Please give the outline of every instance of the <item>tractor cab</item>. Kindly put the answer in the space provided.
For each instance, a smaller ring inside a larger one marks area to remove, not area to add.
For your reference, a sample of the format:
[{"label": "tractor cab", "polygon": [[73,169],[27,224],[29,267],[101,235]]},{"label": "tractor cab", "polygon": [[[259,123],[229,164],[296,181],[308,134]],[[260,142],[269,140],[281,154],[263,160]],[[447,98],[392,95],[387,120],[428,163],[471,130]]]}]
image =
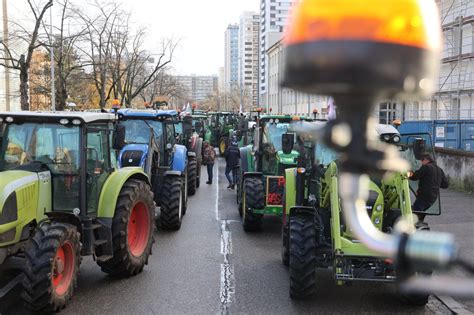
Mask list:
[{"label": "tractor cab", "polygon": [[296,147],[296,133],[291,131],[291,125],[297,124],[301,121],[291,116],[282,116],[268,115],[260,118],[254,130],[254,140],[252,149],[257,157],[255,163],[255,170],[264,174],[279,176],[283,176],[286,168],[296,167],[300,153]]},{"label": "tractor cab", "polygon": [[[159,157],[159,165],[163,167],[172,167],[173,159],[173,149],[178,143],[178,131],[176,125],[178,118],[178,113],[173,110],[139,110],[125,109],[118,112],[120,124],[126,127],[127,132],[125,141],[127,145],[120,153],[119,160],[120,166],[125,166],[130,159],[127,159],[132,152],[141,151],[140,161],[146,160],[145,156],[150,152],[155,154],[150,146],[154,141],[157,151],[156,153]],[[135,166],[143,166],[143,164]],[[181,169],[184,171],[184,167]]]},{"label": "tractor cab", "polygon": [[[7,180],[7,175],[32,174],[27,176],[32,178],[36,176],[50,180],[53,199],[47,198],[50,203],[45,208],[51,211],[80,212],[83,217],[96,214],[99,195],[102,186],[115,167],[115,151],[108,149],[112,146],[114,127],[114,118],[113,114],[91,113],[80,114],[66,113],[9,113],[0,115],[2,121],[2,135],[0,157],[0,171],[9,173],[2,173],[2,179]],[[80,184],[85,181],[91,183],[86,187]],[[41,187],[42,180],[37,184]]]}]

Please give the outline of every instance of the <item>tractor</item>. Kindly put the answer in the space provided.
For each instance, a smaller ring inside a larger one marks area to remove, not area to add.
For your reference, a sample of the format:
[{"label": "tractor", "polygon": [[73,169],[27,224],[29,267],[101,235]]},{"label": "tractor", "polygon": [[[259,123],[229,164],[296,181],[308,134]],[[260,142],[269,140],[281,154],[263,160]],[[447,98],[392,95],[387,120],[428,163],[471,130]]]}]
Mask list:
[{"label": "tractor", "polygon": [[8,281],[0,280],[0,298],[4,297],[14,289],[21,288],[21,296],[27,307],[36,312],[55,312],[63,309],[71,298],[76,285],[82,256],[93,256],[102,271],[114,276],[134,276],[141,272],[148,261],[154,239],[154,215],[155,205],[149,179],[141,168],[129,167],[117,169],[115,154],[124,145],[124,128],[117,126],[114,114],[69,112],[43,113],[36,112],[0,113],[0,240],[0,274]]},{"label": "tractor", "polygon": [[[338,170],[339,164],[336,153],[323,145],[310,142],[305,148],[309,157],[307,161],[296,168],[286,170],[285,213],[283,217],[283,238],[282,257],[283,263],[289,266],[290,280],[290,297],[295,298],[306,298],[314,295],[316,287],[318,268],[330,268],[334,271],[336,283],[340,285],[356,281],[383,282],[395,282],[398,278],[397,269],[392,260],[370,250],[355,237],[353,232],[346,224],[341,213],[342,209],[339,192],[338,179]],[[392,233],[397,222],[405,223],[408,229],[429,230],[428,224],[415,224],[411,204],[411,194],[416,188],[408,179],[406,174],[399,172],[383,179],[371,178],[369,196],[366,207],[367,211],[367,223],[386,233]],[[402,154],[413,162],[413,167],[417,168],[420,163],[415,160],[423,153],[434,153],[429,135],[400,135],[396,129],[387,125],[380,125],[376,128],[382,141],[396,145]],[[400,298],[407,304],[422,305],[427,304],[429,295],[416,295],[400,294]],[[428,210],[428,214],[440,214],[439,202]],[[430,270],[425,270],[423,274],[430,274]]]},{"label": "tractor", "polygon": [[176,122],[176,131],[178,135],[178,142],[186,147],[188,151],[188,193],[190,196],[195,195],[197,189],[200,185],[202,158],[202,154],[203,138],[195,130],[194,118],[189,113],[183,114],[182,112],[180,120]]},{"label": "tractor", "polygon": [[205,139],[207,130],[208,130],[208,116],[206,112],[202,110],[193,109],[191,113],[193,129],[202,139]]},{"label": "tractor", "polygon": [[240,149],[241,159],[241,165],[237,195],[238,210],[242,217],[244,231],[255,231],[260,229],[262,224],[262,216],[267,215],[276,215],[281,216],[283,212],[285,180],[285,169],[294,168],[297,164],[300,153],[294,149],[295,141],[295,133],[288,132],[291,125],[300,123],[300,117],[287,115],[262,115],[257,121],[254,130],[253,143]]},{"label": "tractor", "polygon": [[[141,166],[148,171],[154,194],[154,200],[160,208],[160,218],[156,220],[157,226],[167,230],[178,230],[181,226],[182,218],[186,211],[188,194],[188,173],[190,161],[196,161],[196,154],[187,150],[185,146],[177,144],[177,134],[175,130],[178,113],[173,110],[140,110],[124,109],[118,111],[119,123],[126,128],[125,146],[120,152],[118,159],[120,167],[131,166]],[[151,161],[152,165],[143,164],[144,161]]]},{"label": "tractor", "polygon": [[219,153],[222,157],[224,154],[226,149],[229,144],[229,131],[234,128],[237,121],[234,113],[228,112],[209,112],[210,124],[205,137],[205,140],[209,141],[212,146],[218,147]]}]

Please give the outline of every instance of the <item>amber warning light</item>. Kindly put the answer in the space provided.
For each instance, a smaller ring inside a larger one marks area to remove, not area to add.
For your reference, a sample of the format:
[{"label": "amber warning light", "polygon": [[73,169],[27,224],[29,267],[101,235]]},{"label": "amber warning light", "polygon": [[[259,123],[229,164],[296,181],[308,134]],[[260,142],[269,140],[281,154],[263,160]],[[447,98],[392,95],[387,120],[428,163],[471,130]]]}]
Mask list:
[{"label": "amber warning light", "polygon": [[397,44],[428,49],[438,49],[441,44],[441,35],[438,25],[439,16],[436,6],[432,0],[366,0],[362,1],[346,0],[311,0],[309,1],[302,1],[300,5],[295,8],[293,19],[294,23],[290,24],[285,41],[288,45],[317,40],[358,40]]}]

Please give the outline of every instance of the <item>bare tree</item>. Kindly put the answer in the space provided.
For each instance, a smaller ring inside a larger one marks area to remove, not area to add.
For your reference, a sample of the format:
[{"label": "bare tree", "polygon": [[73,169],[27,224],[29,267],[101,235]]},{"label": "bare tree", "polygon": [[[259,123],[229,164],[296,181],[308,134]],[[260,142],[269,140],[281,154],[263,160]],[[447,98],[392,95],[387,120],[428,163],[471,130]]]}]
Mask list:
[{"label": "bare tree", "polygon": [[125,61],[126,65],[121,86],[120,93],[122,98],[122,102],[128,107],[132,104],[133,99],[140,96],[141,92],[148,87],[161,78],[164,78],[161,75],[166,68],[166,66],[170,64],[177,44],[170,39],[162,41],[161,50],[158,54],[151,55],[148,51],[142,49],[141,47],[143,43],[144,32],[140,31],[135,37],[130,51],[127,50]]},{"label": "bare tree", "polygon": [[115,82],[110,83],[111,77],[111,64],[114,54],[113,42],[117,37],[116,29],[125,26],[124,19],[128,22],[128,15],[120,9],[119,5],[113,2],[108,3],[104,5],[100,3],[96,0],[92,5],[99,11],[98,15],[91,17],[82,13],[81,18],[85,25],[84,26],[87,31],[85,37],[88,47],[79,48],[86,57],[92,66],[93,80],[99,96],[99,105],[103,109],[110,98],[112,92],[115,87]]},{"label": "bare tree", "polygon": [[40,28],[44,16],[47,11],[53,4],[52,0],[47,1],[41,8],[34,5],[31,0],[27,0],[29,7],[34,18],[34,26],[32,31],[30,32],[24,29],[22,30],[26,33],[22,35],[17,36],[26,41],[28,45],[26,53],[19,54],[11,50],[9,46],[3,40],[1,43],[5,52],[3,57],[0,57],[0,65],[20,71],[20,102],[22,110],[29,110],[29,102],[28,95],[29,89],[28,85],[29,81],[29,71],[34,51],[44,44],[38,40]]}]

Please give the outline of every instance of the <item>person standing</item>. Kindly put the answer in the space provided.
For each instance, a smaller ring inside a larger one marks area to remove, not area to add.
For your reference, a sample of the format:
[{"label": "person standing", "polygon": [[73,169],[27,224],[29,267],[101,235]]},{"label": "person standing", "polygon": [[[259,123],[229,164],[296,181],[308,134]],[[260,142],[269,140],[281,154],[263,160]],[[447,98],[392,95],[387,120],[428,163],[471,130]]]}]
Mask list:
[{"label": "person standing", "polygon": [[424,212],[434,204],[438,198],[440,188],[446,189],[449,185],[448,180],[445,175],[443,170],[434,162],[433,157],[429,154],[421,154],[421,161],[422,165],[418,171],[408,173],[409,179],[414,181],[418,180],[419,182],[418,189],[416,193],[416,199],[412,207],[413,211],[417,211],[420,221],[424,220],[425,215],[418,212]]},{"label": "person standing", "polygon": [[214,148],[210,145],[208,141],[204,141],[203,144],[203,164],[206,165],[207,169],[208,176],[208,180],[205,184],[212,184],[213,178],[213,171],[214,163],[216,155]]},{"label": "person standing", "polygon": [[[239,166],[240,155],[240,151],[238,147],[238,143],[236,141],[232,141],[231,145],[227,148],[224,154],[226,161],[226,166],[225,175],[229,182],[227,189],[231,189],[234,190],[237,183],[237,173]],[[229,175],[232,171],[232,176]]]}]

